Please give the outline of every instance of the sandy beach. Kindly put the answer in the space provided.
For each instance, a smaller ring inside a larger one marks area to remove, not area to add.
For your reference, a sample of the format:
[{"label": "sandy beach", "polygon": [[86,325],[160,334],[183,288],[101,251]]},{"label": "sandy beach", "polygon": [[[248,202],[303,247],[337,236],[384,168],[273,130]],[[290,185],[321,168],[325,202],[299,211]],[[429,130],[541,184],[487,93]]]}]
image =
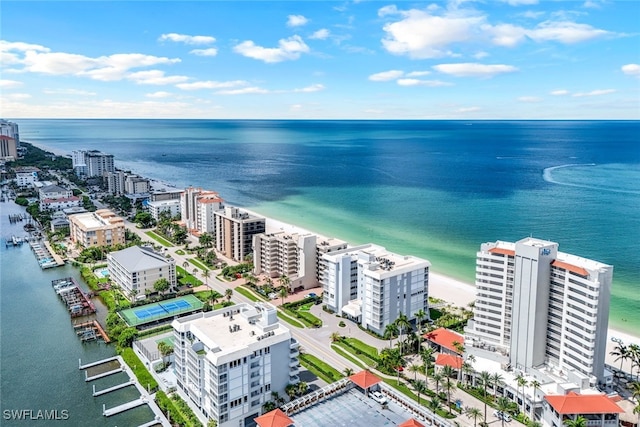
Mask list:
[{"label": "sandy beach", "polygon": [[[470,283],[463,282],[431,270],[429,276],[429,296],[440,299],[459,307],[465,307],[471,302],[475,300],[475,285]],[[283,222],[273,218],[266,217],[259,213],[242,208],[246,211],[257,216],[262,216],[266,218],[266,232],[271,233],[280,232],[304,234],[315,234],[323,238],[329,238],[316,232]],[[634,343],[640,345],[640,337],[631,335],[614,329],[609,328],[608,330],[606,362],[616,367],[620,367],[620,361],[616,362],[614,357],[610,355],[611,352],[617,344],[611,339],[620,340],[627,346]],[[623,364],[623,368],[628,372],[631,367],[628,361]]]}]

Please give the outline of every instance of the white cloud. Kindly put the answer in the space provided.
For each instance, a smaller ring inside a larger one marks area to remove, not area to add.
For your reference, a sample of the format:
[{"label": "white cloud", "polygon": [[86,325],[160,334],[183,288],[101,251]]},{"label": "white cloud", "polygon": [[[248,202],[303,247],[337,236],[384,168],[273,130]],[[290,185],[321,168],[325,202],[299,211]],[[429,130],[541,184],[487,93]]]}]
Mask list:
[{"label": "white cloud", "polygon": [[294,89],[294,92],[305,92],[305,93],[321,91],[325,89],[325,86],[321,84],[312,84],[312,85],[302,88],[298,89]]},{"label": "white cloud", "polygon": [[460,113],[464,113],[480,111],[482,109],[479,107],[473,106],[475,107],[462,107],[456,110],[456,112]]},{"label": "white cloud", "polygon": [[216,56],[218,52],[218,49],[214,48],[210,48],[206,49],[195,49],[190,51],[189,53],[192,54],[199,56]]},{"label": "white cloud", "polygon": [[166,98],[171,96],[174,95],[170,93],[165,91],[156,91],[158,92],[149,93],[145,95],[146,97],[151,98],[155,98],[159,99],[162,98]]},{"label": "white cloud", "polygon": [[630,63],[632,64],[627,64],[621,67],[622,72],[627,75],[638,76],[640,76],[640,65],[638,64]]},{"label": "white cloud", "polygon": [[13,89],[19,87],[23,85],[23,83],[19,81],[3,79],[0,79],[0,88],[5,89]]},{"label": "white cloud", "polygon": [[246,87],[246,88],[217,91],[216,94],[225,95],[233,95],[254,94],[265,94],[270,93],[270,91],[259,87]]},{"label": "white cloud", "polygon": [[555,90],[549,93],[552,95],[555,96],[561,96],[568,95],[570,92],[568,90],[562,89],[558,89],[560,90]]},{"label": "white cloud", "polygon": [[28,99],[32,97],[30,94],[24,93],[11,93],[7,94],[3,94],[3,97],[5,97],[12,100],[19,100]]},{"label": "white cloud", "polygon": [[599,9],[601,8],[601,4],[597,1],[592,0],[588,0],[584,2],[583,5],[584,8]]},{"label": "white cloud", "polygon": [[555,41],[566,44],[578,43],[606,35],[611,34],[607,31],[598,29],[586,24],[580,24],[568,21],[546,21],[537,25],[535,29],[527,31],[527,36],[536,41]]},{"label": "white cloud", "polygon": [[32,51],[49,52],[50,49],[41,45],[32,44],[28,43],[20,42],[9,42],[5,40],[0,40],[0,52],[17,51],[24,52],[28,51]]},{"label": "white cloud", "polygon": [[453,84],[437,80],[431,80],[409,79],[398,79],[397,84],[401,86],[418,86],[437,87],[450,86]]},{"label": "white cloud", "polygon": [[617,90],[613,89],[602,89],[600,90],[595,90],[588,92],[579,93],[575,93],[571,96],[576,97],[585,97],[598,96],[605,95],[617,92]]},{"label": "white cloud", "polygon": [[87,91],[70,88],[68,89],[45,89],[43,92],[48,95],[64,95],[85,96],[95,96],[97,92],[93,92]]},{"label": "white cloud", "polygon": [[163,85],[174,84],[178,83],[183,82],[189,79],[188,77],[184,76],[165,76],[164,71],[158,70],[147,70],[128,74],[127,79],[131,80],[138,84],[151,85]]},{"label": "white cloud", "polygon": [[378,10],[378,16],[383,17],[389,15],[395,15],[401,12],[398,10],[396,5],[389,5],[383,7]]},{"label": "white cloud", "polygon": [[494,64],[490,65],[475,63],[454,63],[452,64],[441,64],[433,66],[433,68],[440,72],[458,77],[492,77],[498,74],[507,73],[518,71],[517,67],[501,64]]},{"label": "white cloud", "polygon": [[525,28],[509,24],[500,24],[495,26],[487,25],[482,27],[490,36],[493,44],[500,46],[513,47],[525,38],[527,31]]},{"label": "white cloud", "polygon": [[213,89],[217,89],[230,88],[248,85],[248,81],[238,80],[234,80],[232,81],[225,81],[221,82],[217,81],[201,81],[189,83],[181,83],[175,86],[183,90],[190,90]]},{"label": "white cloud", "polygon": [[168,41],[179,42],[191,45],[211,44],[217,40],[213,37],[209,36],[194,36],[182,34],[172,33],[168,33],[166,34],[162,34],[159,38],[160,41]]},{"label": "white cloud", "polygon": [[523,13],[519,15],[529,19],[537,19],[545,14],[545,12],[543,11],[534,11],[530,10]]},{"label": "white cloud", "polygon": [[538,0],[501,0],[504,2],[512,6],[529,5],[533,5],[538,3]]},{"label": "white cloud", "polygon": [[82,72],[99,66],[100,64],[96,58],[92,58],[82,55],[59,52],[48,52],[42,53],[34,51],[27,51],[22,61],[25,71],[39,73],[56,75],[77,74]]},{"label": "white cloud", "polygon": [[247,57],[263,61],[267,63],[275,63],[287,60],[294,60],[299,58],[301,54],[309,52],[309,48],[304,42],[300,36],[295,35],[286,39],[280,39],[277,48],[267,48],[257,45],[252,41],[245,41],[237,45],[233,49],[235,52]]},{"label": "white cloud", "polygon": [[473,55],[473,58],[478,59],[482,59],[489,56],[489,53],[488,53],[484,51],[479,51]]},{"label": "white cloud", "polygon": [[404,72],[400,70],[391,70],[372,74],[367,78],[371,81],[388,81],[397,79],[403,76]]},{"label": "white cloud", "polygon": [[454,55],[447,47],[455,43],[464,42],[472,39],[479,25],[486,19],[482,16],[467,16],[463,14],[451,12],[442,16],[436,16],[424,11],[414,9],[407,11],[399,12],[394,8],[385,7],[379,10],[379,15],[384,16],[394,12],[401,14],[402,20],[385,24],[383,28],[387,35],[382,39],[383,46],[388,52],[398,55],[407,55],[411,58],[418,59],[434,58]]},{"label": "white cloud", "polygon": [[287,24],[285,24],[289,27],[296,27],[303,26],[309,22],[307,18],[302,15],[289,15],[288,17]]},{"label": "white cloud", "polygon": [[425,76],[431,74],[431,72],[429,71],[413,71],[415,72],[410,72],[406,74],[406,77],[420,77]]},{"label": "white cloud", "polygon": [[541,101],[543,100],[539,97],[533,96],[520,96],[522,97],[518,97],[517,100],[524,103],[536,103]]},{"label": "white cloud", "polygon": [[311,36],[309,36],[310,39],[314,39],[323,40],[328,38],[331,32],[327,29],[323,28],[314,32]]}]

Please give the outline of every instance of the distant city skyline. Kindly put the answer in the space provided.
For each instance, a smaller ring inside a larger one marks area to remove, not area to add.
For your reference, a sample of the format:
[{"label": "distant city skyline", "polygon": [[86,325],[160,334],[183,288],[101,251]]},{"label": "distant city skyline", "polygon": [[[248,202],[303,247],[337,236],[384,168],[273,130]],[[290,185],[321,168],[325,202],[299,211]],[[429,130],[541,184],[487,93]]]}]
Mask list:
[{"label": "distant city skyline", "polygon": [[7,118],[159,118],[260,119],[640,119],[640,31],[636,20],[640,14],[640,2],[599,0],[569,1],[511,0],[493,1],[454,0],[429,2],[387,1],[330,1],[100,2],[2,2],[0,116]]}]

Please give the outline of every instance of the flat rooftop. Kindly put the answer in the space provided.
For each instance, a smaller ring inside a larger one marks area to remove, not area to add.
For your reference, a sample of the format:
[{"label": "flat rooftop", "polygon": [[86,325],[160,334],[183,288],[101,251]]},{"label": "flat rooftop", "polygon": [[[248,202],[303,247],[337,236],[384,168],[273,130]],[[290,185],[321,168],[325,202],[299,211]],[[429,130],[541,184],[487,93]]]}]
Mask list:
[{"label": "flat rooftop", "polygon": [[369,397],[365,396],[363,392],[357,389],[352,389],[347,392],[311,406],[302,411],[290,416],[296,427],[356,426],[378,427],[387,426],[397,426],[413,417],[413,415],[394,402],[389,402],[386,409]]}]

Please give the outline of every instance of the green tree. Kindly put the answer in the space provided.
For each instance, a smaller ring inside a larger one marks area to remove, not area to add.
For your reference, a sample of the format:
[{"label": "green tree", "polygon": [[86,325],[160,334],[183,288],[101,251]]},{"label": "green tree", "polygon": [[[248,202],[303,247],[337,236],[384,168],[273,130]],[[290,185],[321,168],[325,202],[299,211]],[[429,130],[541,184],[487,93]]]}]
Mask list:
[{"label": "green tree", "polygon": [[337,332],[333,332],[330,336],[330,339],[332,343],[338,342],[338,341],[342,340],[342,336]]},{"label": "green tree", "polygon": [[427,390],[427,387],[424,381],[420,380],[416,380],[413,385],[418,397],[418,403],[419,405],[421,401],[420,399],[422,394],[425,394]]},{"label": "green tree", "polygon": [[[280,297],[281,297],[282,303],[283,306],[284,304],[284,300],[288,295],[288,287],[284,286],[281,286],[278,292]],[[282,276],[285,277],[287,276]]]},{"label": "green tree", "polygon": [[165,278],[161,278],[156,281],[155,281],[153,286],[156,291],[161,293],[161,294],[167,291],[171,287],[171,283]]},{"label": "green tree", "polygon": [[495,401],[497,398],[497,389],[504,381],[504,379],[502,375],[497,372],[491,375],[490,376],[490,381],[493,388],[493,397]]},{"label": "green tree", "polygon": [[204,248],[209,248],[211,245],[213,241],[213,237],[211,234],[204,232],[206,233],[201,234],[199,238],[199,243],[200,245],[206,247]]},{"label": "green tree", "polygon": [[165,362],[166,357],[170,356],[174,351],[174,347],[170,345],[163,341],[160,341],[157,346],[158,350],[161,355],[163,359],[163,362]]},{"label": "green tree", "polygon": [[211,273],[210,270],[206,269],[204,270],[203,270],[202,274],[205,279],[205,284],[208,288],[208,278],[211,277]]},{"label": "green tree", "polygon": [[290,400],[293,400],[297,393],[297,386],[294,384],[290,384],[285,387],[285,392],[288,396]]},{"label": "green tree", "polygon": [[120,334],[118,338],[118,345],[123,348],[126,347],[131,347],[133,342],[139,333],[135,327],[130,327],[123,330]]},{"label": "green tree", "polygon": [[289,287],[291,282],[289,277],[286,275],[282,275],[279,279],[280,285],[288,290]]},{"label": "green tree", "polygon": [[346,377],[350,377],[354,373],[353,369],[349,368],[345,368],[343,371],[343,372]]},{"label": "green tree", "polygon": [[155,220],[150,213],[146,212],[139,212],[135,215],[134,220],[135,224],[139,224],[141,228],[149,228],[154,226],[156,222]]},{"label": "green tree", "polygon": [[439,387],[442,382],[444,378],[443,374],[437,370],[436,370],[432,376],[433,377],[431,377],[435,385],[436,390],[436,394],[439,394]]},{"label": "green tree", "polygon": [[449,414],[451,415],[451,390],[455,384],[452,384],[451,379],[455,372],[451,366],[447,365],[443,367],[442,371],[445,381],[444,385],[447,393],[447,405]]},{"label": "green tree", "polygon": [[581,416],[578,416],[574,419],[570,419],[570,418],[563,421],[563,424],[567,427],[586,427],[587,425],[587,419]]},{"label": "green tree", "polygon": [[434,349],[429,346],[421,349],[420,354],[421,360],[422,360],[426,378],[428,381],[429,375],[429,371],[433,366],[433,361],[434,363],[433,357]]},{"label": "green tree", "polygon": [[484,412],[484,420],[483,420],[486,424],[487,418],[487,389],[491,383],[491,379],[490,378],[491,374],[487,371],[481,371],[479,377],[479,382],[483,390]]},{"label": "green tree", "polygon": [[436,413],[441,409],[442,405],[440,399],[435,396],[428,402],[427,407],[434,413]]},{"label": "green tree", "polygon": [[[400,332],[400,336],[402,337],[403,333],[411,328],[411,325],[406,315],[401,312],[400,312],[394,323],[395,323],[398,328]],[[401,354],[402,356],[403,350],[402,345],[400,348]]]},{"label": "green tree", "polygon": [[421,369],[419,365],[415,364],[411,364],[408,368],[409,371],[413,373],[414,373],[414,381],[417,381],[417,373],[421,371]]},{"label": "green tree", "polygon": [[309,387],[307,382],[302,381],[297,384],[297,390],[300,395],[303,395],[307,393]]},{"label": "green tree", "polygon": [[531,406],[531,420],[535,419],[535,406],[537,390],[539,389],[541,385],[540,382],[534,379],[535,380],[531,380],[530,385],[533,389],[533,394]]},{"label": "green tree", "polygon": [[229,288],[228,287],[225,291],[225,296],[227,299],[227,301],[230,301],[233,295],[233,289]]},{"label": "green tree", "polygon": [[389,323],[385,328],[384,337],[389,340],[389,348],[392,348],[392,340],[398,333],[398,329],[395,323]]},{"label": "green tree", "polygon": [[522,391],[521,400],[522,407],[521,411],[524,415],[525,413],[525,388],[528,384],[528,382],[522,373],[520,373],[516,376],[516,380],[518,387],[522,387]]},{"label": "green tree", "polygon": [[629,348],[620,341],[609,354],[615,357],[614,361],[620,361],[620,371],[622,372],[623,365],[624,361],[628,359],[630,356]]},{"label": "green tree", "polygon": [[477,420],[482,416],[482,412],[480,409],[473,407],[466,407],[464,411],[465,415],[469,418],[474,420],[474,427],[478,426],[477,425]]},{"label": "green tree", "polygon": [[[509,410],[511,406],[511,404],[510,400],[505,397],[500,397],[495,401],[497,410],[504,414],[506,414]],[[500,417],[501,421],[502,427],[504,427],[504,418],[506,417],[502,416]]]}]

